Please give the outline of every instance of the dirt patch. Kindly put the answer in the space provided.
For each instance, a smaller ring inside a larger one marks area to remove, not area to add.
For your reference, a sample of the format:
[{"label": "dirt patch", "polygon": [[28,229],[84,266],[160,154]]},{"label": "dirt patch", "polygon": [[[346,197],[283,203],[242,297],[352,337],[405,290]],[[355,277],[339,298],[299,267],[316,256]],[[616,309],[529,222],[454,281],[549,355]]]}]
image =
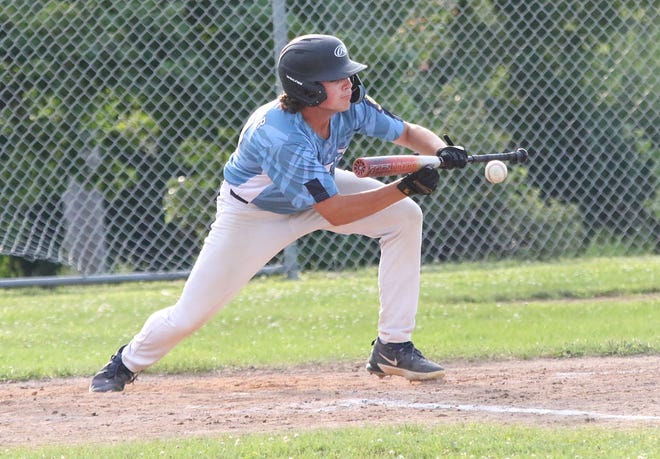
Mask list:
[{"label": "dirt patch", "polygon": [[622,429],[644,426],[660,426],[660,355],[622,358],[537,359],[526,361],[448,362],[446,378],[442,383],[411,383],[397,377],[380,379],[365,372],[362,362],[322,368],[307,366],[278,370],[260,369],[185,376],[143,375],[122,393],[88,393],[89,378],[80,378],[0,383],[0,447],[51,444],[102,443],[256,432],[298,432],[306,429],[385,424],[422,423],[426,425],[475,421],[575,426],[587,424]]}]

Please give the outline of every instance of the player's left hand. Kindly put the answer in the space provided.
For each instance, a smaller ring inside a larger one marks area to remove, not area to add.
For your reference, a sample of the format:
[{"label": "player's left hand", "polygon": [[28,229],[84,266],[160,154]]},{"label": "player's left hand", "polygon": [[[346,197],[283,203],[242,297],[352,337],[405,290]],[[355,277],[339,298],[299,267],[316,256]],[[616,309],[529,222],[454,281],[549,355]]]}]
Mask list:
[{"label": "player's left hand", "polygon": [[436,189],[439,181],[439,175],[437,170],[430,166],[425,166],[419,170],[404,177],[397,186],[399,190],[407,196],[415,194],[429,195]]},{"label": "player's left hand", "polygon": [[440,149],[435,153],[441,160],[441,164],[440,168],[445,169],[464,168],[467,164],[467,154],[463,146],[455,146],[451,145]]}]

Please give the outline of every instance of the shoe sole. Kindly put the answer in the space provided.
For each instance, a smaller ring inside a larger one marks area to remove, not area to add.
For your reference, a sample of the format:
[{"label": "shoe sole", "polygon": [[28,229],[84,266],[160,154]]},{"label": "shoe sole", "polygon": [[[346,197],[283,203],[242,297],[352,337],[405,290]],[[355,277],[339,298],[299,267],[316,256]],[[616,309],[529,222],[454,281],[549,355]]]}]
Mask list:
[{"label": "shoe sole", "polygon": [[99,393],[108,392],[120,392],[124,390],[124,387],[120,388],[116,386],[90,386],[89,388],[89,392]]},{"label": "shoe sole", "polygon": [[369,373],[377,376],[382,379],[386,376],[400,376],[410,381],[423,381],[443,379],[445,374],[443,369],[425,373],[415,372],[401,368],[382,365],[378,366],[379,370],[375,369],[368,363],[366,368]]},{"label": "shoe sole", "polygon": [[131,384],[136,379],[134,378],[121,384],[119,384],[111,379],[93,379],[89,387],[89,392],[95,392],[99,393],[106,392],[122,392],[125,388],[126,384]]}]

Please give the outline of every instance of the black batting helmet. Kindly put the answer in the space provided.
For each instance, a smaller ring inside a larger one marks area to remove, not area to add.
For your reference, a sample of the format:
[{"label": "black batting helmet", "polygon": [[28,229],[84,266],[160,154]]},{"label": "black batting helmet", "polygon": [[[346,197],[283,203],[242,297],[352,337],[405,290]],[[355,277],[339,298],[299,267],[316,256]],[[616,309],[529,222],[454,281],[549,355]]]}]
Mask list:
[{"label": "black batting helmet", "polygon": [[364,96],[364,89],[357,73],[365,69],[366,65],[353,61],[349,57],[347,49],[343,42],[334,36],[317,34],[302,35],[294,39],[283,48],[280,54],[278,64],[278,73],[285,93],[309,106],[317,106],[327,98],[325,90],[320,81],[332,81],[350,77],[353,84],[353,94],[350,102],[358,102]]}]

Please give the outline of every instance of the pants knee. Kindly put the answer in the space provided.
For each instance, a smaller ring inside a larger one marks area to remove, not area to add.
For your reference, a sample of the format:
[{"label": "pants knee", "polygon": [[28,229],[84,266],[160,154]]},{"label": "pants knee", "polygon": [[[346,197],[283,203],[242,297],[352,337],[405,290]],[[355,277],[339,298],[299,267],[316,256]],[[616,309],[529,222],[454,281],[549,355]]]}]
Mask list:
[{"label": "pants knee", "polygon": [[423,214],[422,210],[418,204],[411,199],[405,199],[401,201],[396,205],[401,204],[398,217],[402,222],[411,226],[417,227],[421,228],[423,221]]}]

